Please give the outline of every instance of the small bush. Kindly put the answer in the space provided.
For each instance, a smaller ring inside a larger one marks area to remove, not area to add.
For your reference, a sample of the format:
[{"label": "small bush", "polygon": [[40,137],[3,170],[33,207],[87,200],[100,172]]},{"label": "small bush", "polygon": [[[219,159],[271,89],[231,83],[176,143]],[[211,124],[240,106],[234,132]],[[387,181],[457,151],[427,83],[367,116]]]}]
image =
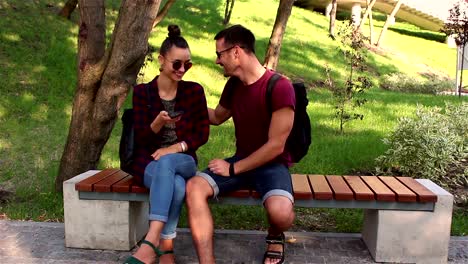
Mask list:
[{"label": "small bush", "polygon": [[391,73],[393,74],[384,75],[381,79],[380,84],[382,88],[387,90],[403,92],[414,93],[435,94],[452,89],[455,85],[453,81],[446,79],[434,77],[429,78],[428,80],[424,80],[408,76],[402,73]]},{"label": "small bush", "polygon": [[468,129],[468,103],[463,103],[459,106],[447,104],[444,111],[440,108],[428,108],[418,107],[416,114],[416,118],[412,119],[408,118],[401,118],[396,129],[389,137],[384,139],[384,143],[390,148],[381,156],[376,159],[378,165],[377,172],[382,174],[399,172],[406,176],[429,179],[442,186],[468,186]]}]

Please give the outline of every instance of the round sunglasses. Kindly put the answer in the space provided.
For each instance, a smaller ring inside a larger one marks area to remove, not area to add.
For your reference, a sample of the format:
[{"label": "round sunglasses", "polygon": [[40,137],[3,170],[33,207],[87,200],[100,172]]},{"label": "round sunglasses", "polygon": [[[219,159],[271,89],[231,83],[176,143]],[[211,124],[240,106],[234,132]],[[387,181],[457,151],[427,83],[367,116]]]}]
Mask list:
[{"label": "round sunglasses", "polygon": [[187,71],[193,66],[192,62],[188,61],[183,62],[180,60],[176,60],[172,62],[172,66],[173,70],[179,70],[183,65],[186,72]]}]

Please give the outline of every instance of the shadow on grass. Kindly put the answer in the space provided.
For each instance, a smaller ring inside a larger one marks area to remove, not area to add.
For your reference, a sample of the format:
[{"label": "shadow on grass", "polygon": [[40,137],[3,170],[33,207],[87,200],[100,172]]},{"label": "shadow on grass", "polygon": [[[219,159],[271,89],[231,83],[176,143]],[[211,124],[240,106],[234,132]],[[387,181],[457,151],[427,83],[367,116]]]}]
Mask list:
[{"label": "shadow on grass", "polygon": [[206,1],[189,0],[185,1],[176,1],[169,11],[165,18],[158,26],[158,28],[166,28],[170,24],[178,24],[183,30],[183,36],[195,39],[203,38],[207,35],[214,35],[214,32],[218,32],[224,28],[222,24],[224,17],[220,16],[219,8],[225,7],[224,6],[223,2],[217,1]]},{"label": "shadow on grass", "polygon": [[18,214],[10,217],[20,217],[24,219],[36,219],[46,212],[51,219],[60,219],[64,216],[61,195],[54,193],[54,182],[68,129],[72,100],[76,83],[76,25],[55,15],[58,7],[62,1],[11,1],[1,12],[2,19],[0,23],[0,57],[1,63],[0,76],[1,95],[0,104],[0,162],[0,181],[2,185],[15,191],[14,208],[3,205],[0,210]]},{"label": "shadow on grass", "polygon": [[403,28],[392,27],[388,29],[390,30],[404,35],[412,36],[429,40],[431,40],[442,43],[445,43],[446,37],[444,34],[436,32],[427,31],[418,29],[418,30],[405,29]]},{"label": "shadow on grass", "polygon": [[[1,175],[9,174],[21,182],[16,186],[28,188],[37,185],[41,189],[52,190],[54,177],[38,177],[50,174],[50,166],[57,168],[64,142],[69,122],[70,109],[76,82],[76,45],[75,38],[76,26],[65,20],[58,18],[53,9],[48,7],[45,2],[39,3],[27,1],[11,5],[8,10],[3,10],[0,35],[1,39],[0,50],[4,67],[0,70],[3,76],[0,82],[2,98],[0,100],[2,122],[0,133],[2,139],[7,139],[7,148],[3,149],[0,155],[0,159],[13,166],[0,166]],[[16,168],[15,164],[24,164]],[[11,164],[8,160],[15,160]]]}]

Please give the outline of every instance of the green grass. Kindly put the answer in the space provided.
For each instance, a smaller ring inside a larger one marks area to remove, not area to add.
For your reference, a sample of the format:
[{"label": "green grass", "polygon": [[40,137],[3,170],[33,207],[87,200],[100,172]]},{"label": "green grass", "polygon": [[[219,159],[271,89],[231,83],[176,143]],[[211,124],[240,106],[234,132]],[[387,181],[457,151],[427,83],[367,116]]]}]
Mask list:
[{"label": "green grass", "polygon": [[[0,203],[0,215],[10,218],[43,221],[63,221],[62,195],[54,193],[54,182],[68,131],[76,82],[77,11],[70,22],[55,15],[65,1],[54,0],[16,1],[0,0],[0,102],[0,187],[14,193],[8,203]],[[406,94],[384,91],[378,88],[379,76],[395,72],[402,72],[414,76],[420,76],[429,70],[453,77],[456,52],[440,42],[440,34],[421,30],[408,24],[399,22],[390,28],[381,47],[386,52],[369,54],[369,77],[376,86],[366,93],[369,102],[358,110],[365,116],[364,120],[347,124],[344,135],[338,134],[339,124],[333,117],[333,100],[330,92],[319,85],[326,79],[325,69],[328,64],[335,82],[343,82],[346,76],[344,60],[337,50],[337,43],[328,37],[328,21],[323,15],[294,7],[284,38],[278,70],[295,80],[302,79],[311,87],[308,95],[310,102],[308,110],[311,118],[313,143],[309,153],[301,162],[292,168],[292,173],[341,174],[356,170],[366,170],[374,168],[374,159],[386,150],[381,140],[393,130],[399,117],[414,115],[417,103],[429,106],[444,106],[445,102],[460,103],[458,97]],[[223,28],[221,24],[224,7],[224,1],[189,0],[176,2],[164,21],[156,27],[150,38],[150,45],[158,47],[167,34],[167,25],[174,23],[179,25],[191,48],[194,67],[186,74],[185,79],[198,81],[204,86],[209,107],[216,106],[225,81],[219,66],[215,65],[214,35]],[[257,56],[263,61],[277,9],[277,2],[244,0],[236,2],[231,19],[232,24],[241,23],[253,31],[257,39]],[[361,210],[298,209],[295,230],[353,232],[359,231],[362,215]],[[267,226],[261,207],[213,206],[217,227],[243,229],[263,229]],[[204,168],[211,158],[230,156],[235,148],[232,121],[218,127],[212,127],[209,142],[199,150],[200,168]],[[118,167],[118,144],[122,125],[118,121],[103,151],[99,168]],[[454,215],[452,229],[453,235],[467,235],[467,211],[457,211]],[[119,1],[108,0],[106,6],[108,38],[118,13]],[[157,60],[143,68],[138,82],[151,80],[158,72]],[[384,21],[376,21],[376,33],[381,29]],[[131,94],[123,107],[130,107]],[[184,216],[180,225],[187,226]]]}]

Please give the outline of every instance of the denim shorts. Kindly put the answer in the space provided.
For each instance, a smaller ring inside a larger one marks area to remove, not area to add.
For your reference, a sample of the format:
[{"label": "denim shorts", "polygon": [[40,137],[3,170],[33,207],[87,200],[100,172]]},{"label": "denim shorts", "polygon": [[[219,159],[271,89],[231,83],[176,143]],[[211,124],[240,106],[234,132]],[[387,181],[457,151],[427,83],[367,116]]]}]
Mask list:
[{"label": "denim shorts", "polygon": [[[221,176],[211,172],[208,168],[201,172],[197,172],[197,175],[202,177],[209,182],[213,189],[214,193],[213,197],[217,197],[218,195],[242,189],[252,189],[257,191],[261,195],[263,203],[264,201],[271,196],[284,196],[291,200],[292,204],[294,202],[291,176],[286,165],[278,163],[269,163],[252,170],[230,177]],[[234,156],[230,158],[224,159],[228,162],[234,162],[240,159]]]}]

